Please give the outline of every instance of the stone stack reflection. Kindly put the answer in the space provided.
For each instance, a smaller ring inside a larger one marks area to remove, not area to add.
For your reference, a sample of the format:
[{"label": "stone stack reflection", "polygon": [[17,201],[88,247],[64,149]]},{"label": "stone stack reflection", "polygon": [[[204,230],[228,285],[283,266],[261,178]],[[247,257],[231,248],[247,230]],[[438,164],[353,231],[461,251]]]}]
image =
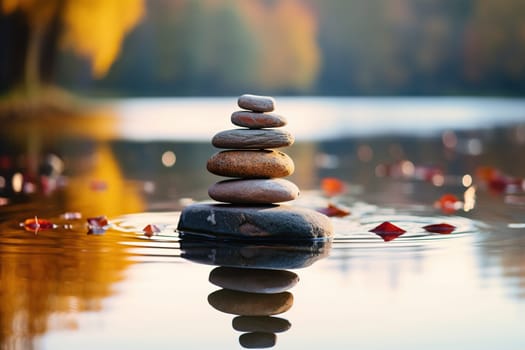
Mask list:
[{"label": "stone stack reflection", "polygon": [[275,346],[277,337],[276,333],[283,332],[289,329],[291,325],[288,320],[274,316],[289,310],[293,304],[293,296],[288,290],[297,284],[299,277],[295,273],[284,270],[257,269],[229,267],[220,266],[211,271],[209,278],[210,282],[223,288],[212,293],[208,297],[209,304],[221,312],[237,315],[232,322],[233,329],[244,333],[239,336],[239,343],[246,348],[267,348]]}]

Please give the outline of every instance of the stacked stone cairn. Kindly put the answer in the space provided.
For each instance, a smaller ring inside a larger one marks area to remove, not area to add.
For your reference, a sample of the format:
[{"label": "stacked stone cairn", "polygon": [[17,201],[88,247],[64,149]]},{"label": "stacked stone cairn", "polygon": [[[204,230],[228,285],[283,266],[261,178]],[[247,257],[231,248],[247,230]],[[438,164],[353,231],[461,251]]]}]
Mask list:
[{"label": "stacked stone cairn", "polygon": [[278,239],[283,240],[329,238],[332,233],[331,223],[327,217],[313,210],[280,204],[298,198],[299,188],[293,183],[283,178],[294,173],[294,162],[288,155],[275,149],[289,146],[294,143],[294,136],[287,131],[279,128],[288,124],[284,117],[274,113],[275,101],[270,97],[245,94],[238,98],[238,106],[243,109],[232,114],[231,121],[237,128],[216,133],[211,142],[214,146],[223,150],[213,155],[207,162],[207,170],[216,175],[231,178],[214,183],[207,192],[213,200],[226,204],[213,204],[205,203],[191,205],[183,209],[179,222],[178,229],[182,234],[201,233],[221,237]]},{"label": "stacked stone cairn", "polygon": [[218,152],[208,160],[207,168],[211,173],[221,176],[239,178],[219,182],[210,187],[208,193],[211,198],[221,202],[236,204],[269,204],[294,200],[299,194],[299,190],[295,184],[282,178],[291,175],[294,170],[293,160],[286,154],[273,149],[293,145],[294,138],[289,132],[277,128],[286,125],[286,120],[281,116],[270,112],[274,110],[274,99],[249,95],[244,95],[239,98],[238,105],[246,110],[234,112],[231,117],[232,123],[243,128],[228,130],[217,133],[212,139],[212,143],[215,147],[229,150]]}]

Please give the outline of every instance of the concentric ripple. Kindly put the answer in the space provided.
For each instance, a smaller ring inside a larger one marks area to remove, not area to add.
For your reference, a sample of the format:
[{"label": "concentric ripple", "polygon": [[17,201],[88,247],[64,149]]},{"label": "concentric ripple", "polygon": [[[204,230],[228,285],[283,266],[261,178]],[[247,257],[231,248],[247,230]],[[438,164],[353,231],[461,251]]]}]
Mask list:
[{"label": "concentric ripple", "polygon": [[[121,244],[127,246],[127,252],[133,256],[139,261],[160,261],[165,260],[173,262],[173,258],[178,258],[180,255],[180,250],[179,237],[176,228],[179,220],[180,212],[163,212],[159,213],[149,212],[130,214],[119,217],[112,220],[112,229],[122,233]],[[146,236],[144,232],[144,228],[149,225],[154,225],[160,230],[150,238]]]},{"label": "concentric ripple", "polygon": [[[482,223],[460,216],[445,216],[417,210],[400,212],[391,208],[382,208],[361,202],[357,202],[350,208],[352,215],[342,218],[331,218],[334,225],[333,249],[364,249],[369,248],[388,249],[392,247],[429,245],[439,242],[468,237],[480,232],[486,226]],[[122,233],[122,239],[121,244],[128,246],[130,253],[144,257],[177,257],[180,252],[180,242],[177,228],[180,212],[164,212],[160,213],[146,212],[145,213],[129,214],[112,220],[112,228]],[[386,242],[383,237],[369,231],[386,221],[390,222],[406,231],[406,232]],[[442,234],[425,231],[424,226],[444,223],[455,226],[454,232],[447,234]],[[148,238],[142,230],[149,225],[155,225],[161,231]]]}]

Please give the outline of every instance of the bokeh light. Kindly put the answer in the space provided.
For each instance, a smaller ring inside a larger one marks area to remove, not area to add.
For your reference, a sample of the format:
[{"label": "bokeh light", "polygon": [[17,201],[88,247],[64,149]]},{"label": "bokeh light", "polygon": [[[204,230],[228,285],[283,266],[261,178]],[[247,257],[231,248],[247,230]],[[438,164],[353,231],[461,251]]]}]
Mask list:
[{"label": "bokeh light", "polygon": [[166,167],[172,167],[176,162],[176,156],[174,152],[170,151],[165,151],[162,155],[161,160],[162,164]]}]

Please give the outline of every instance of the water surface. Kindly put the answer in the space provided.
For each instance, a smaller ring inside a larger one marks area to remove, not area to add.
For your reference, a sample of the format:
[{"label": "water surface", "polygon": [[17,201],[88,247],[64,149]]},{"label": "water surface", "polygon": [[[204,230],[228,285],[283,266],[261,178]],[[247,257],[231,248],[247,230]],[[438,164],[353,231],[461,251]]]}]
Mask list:
[{"label": "water surface", "polygon": [[[290,116],[289,130],[298,134],[298,143],[285,151],[295,159],[297,172],[290,178],[303,190],[295,204],[315,209],[325,207],[329,201],[352,212],[347,216],[333,219],[336,237],[330,242],[300,246],[190,241],[181,239],[176,231],[179,211],[186,204],[207,199],[206,188],[220,178],[205,173],[205,161],[215,150],[207,142],[208,135],[230,127],[228,117],[235,108],[233,99],[184,99],[180,101],[136,100],[111,105],[121,113],[67,120],[60,124],[14,123],[7,134],[2,128],[0,205],[0,343],[2,349],[145,349],[225,349],[240,348],[241,332],[231,327],[235,315],[219,311],[208,302],[209,295],[220,288],[207,281],[216,264],[253,268],[270,267],[295,272],[301,280],[290,290],[294,304],[278,317],[289,321],[290,329],[276,333],[276,348],[283,349],[418,349],[423,348],[522,349],[525,344],[525,200],[523,185],[489,186],[479,176],[480,166],[489,166],[508,177],[525,178],[525,120],[521,100],[436,99],[357,99],[284,99],[282,113]],[[368,231],[386,220],[403,228],[408,232],[388,242]],[[348,185],[344,193],[329,199],[321,190],[321,179],[336,176]],[[463,202],[473,201],[449,213],[435,207],[435,201],[448,192]],[[23,221],[36,216],[57,225],[52,229],[32,230],[23,228]],[[455,231],[445,235],[426,232],[422,226],[444,222],[457,226]],[[106,215],[110,222],[95,232],[86,219]],[[196,109],[203,109],[202,123],[183,121]],[[144,120],[165,120],[164,134],[152,123],[138,123],[141,115]],[[153,223],[161,230],[149,239],[142,230]],[[168,104],[171,117],[156,114]],[[175,154],[175,163],[169,162],[166,152]],[[291,113],[304,110],[304,119]]]}]

